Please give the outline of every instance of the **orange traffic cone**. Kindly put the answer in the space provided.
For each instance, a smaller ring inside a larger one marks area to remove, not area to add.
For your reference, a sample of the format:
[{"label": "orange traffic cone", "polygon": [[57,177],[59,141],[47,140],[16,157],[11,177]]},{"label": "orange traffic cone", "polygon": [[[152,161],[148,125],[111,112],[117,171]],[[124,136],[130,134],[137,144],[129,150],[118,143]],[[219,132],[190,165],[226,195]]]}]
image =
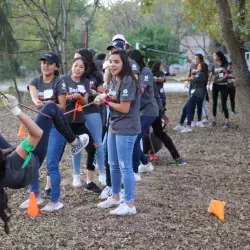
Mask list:
[{"label": "orange traffic cone", "polygon": [[210,203],[208,210],[208,212],[213,214],[222,221],[224,221],[224,208],[226,203],[223,201],[216,200],[212,200]]},{"label": "orange traffic cone", "polygon": [[31,192],[29,200],[29,206],[27,211],[27,215],[35,217],[39,215],[40,213],[40,212],[36,199],[34,192]]},{"label": "orange traffic cone", "polygon": [[22,138],[26,137],[25,136],[25,128],[24,124],[21,124],[19,128],[18,136]]}]

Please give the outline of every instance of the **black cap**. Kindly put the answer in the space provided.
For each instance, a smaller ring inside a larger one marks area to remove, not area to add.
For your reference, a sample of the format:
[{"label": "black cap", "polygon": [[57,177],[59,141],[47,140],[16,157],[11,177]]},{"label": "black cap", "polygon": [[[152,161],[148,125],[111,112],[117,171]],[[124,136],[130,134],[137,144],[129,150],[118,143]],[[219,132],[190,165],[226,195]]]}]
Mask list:
[{"label": "black cap", "polygon": [[48,52],[50,53],[47,53],[42,57],[38,60],[43,60],[43,61],[45,60],[49,62],[59,64],[59,58],[57,54],[53,52]]},{"label": "black cap", "polygon": [[121,50],[125,50],[125,47],[123,42],[119,41],[118,42],[117,40],[112,43],[112,44],[107,47],[107,50],[111,50],[112,48],[116,48]]}]

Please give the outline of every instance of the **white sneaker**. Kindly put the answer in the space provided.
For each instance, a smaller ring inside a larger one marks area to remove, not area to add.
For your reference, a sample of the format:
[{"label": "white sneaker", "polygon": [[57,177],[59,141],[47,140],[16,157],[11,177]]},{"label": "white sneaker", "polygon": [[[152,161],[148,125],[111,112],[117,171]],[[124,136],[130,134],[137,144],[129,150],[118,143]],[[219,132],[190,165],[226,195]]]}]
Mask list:
[{"label": "white sneaker", "polygon": [[112,191],[111,187],[107,186],[103,189],[103,190],[99,197],[101,200],[107,199],[108,197],[112,196]]},{"label": "white sneaker", "polygon": [[205,117],[202,121],[203,124],[205,124],[209,122]]},{"label": "white sneaker", "polygon": [[138,172],[138,174],[134,173],[134,176],[135,182],[140,182],[142,180],[139,174]]},{"label": "white sneaker", "polygon": [[131,209],[126,203],[122,203],[115,209],[110,211],[110,214],[115,215],[121,215],[136,214],[136,208],[134,205]]},{"label": "white sneaker", "polygon": [[[22,209],[28,209],[29,205],[29,199],[27,199],[27,200],[20,204],[19,208]],[[36,198],[37,204],[39,205],[43,204],[44,200],[44,199],[39,196],[37,197]]]},{"label": "white sneaker", "polygon": [[183,126],[179,124],[177,126],[173,128],[173,130],[178,131],[180,131],[184,129],[184,126]]},{"label": "white sneaker", "polygon": [[41,211],[47,212],[51,212],[59,210],[63,208],[65,206],[59,201],[55,203],[50,203],[46,205],[46,206],[41,209]]},{"label": "white sneaker", "polygon": [[185,127],[184,129],[179,132],[184,133],[192,132],[192,128],[190,127]]},{"label": "white sneaker", "polygon": [[107,185],[106,180],[106,174],[104,173],[100,173],[98,179],[99,182],[104,186],[106,186]]},{"label": "white sneaker", "polygon": [[122,201],[121,199],[118,201],[114,199],[111,197],[108,198],[108,199],[104,201],[99,203],[97,206],[98,208],[102,208],[104,209],[116,206],[119,206],[120,205]]},{"label": "white sneaker", "polygon": [[139,167],[138,171],[139,173],[146,172],[150,172],[154,170],[154,168],[152,164],[150,163],[146,164],[148,165],[141,164]]},{"label": "white sneaker", "polygon": [[195,127],[195,122],[193,120],[191,123],[191,127]]},{"label": "white sneaker", "polygon": [[198,127],[205,128],[205,126],[202,121],[200,121],[196,123],[197,128]]},{"label": "white sneaker", "polygon": [[81,180],[80,175],[75,175],[74,173],[73,177],[73,181],[72,186],[75,187],[81,187],[82,185],[82,184]]}]

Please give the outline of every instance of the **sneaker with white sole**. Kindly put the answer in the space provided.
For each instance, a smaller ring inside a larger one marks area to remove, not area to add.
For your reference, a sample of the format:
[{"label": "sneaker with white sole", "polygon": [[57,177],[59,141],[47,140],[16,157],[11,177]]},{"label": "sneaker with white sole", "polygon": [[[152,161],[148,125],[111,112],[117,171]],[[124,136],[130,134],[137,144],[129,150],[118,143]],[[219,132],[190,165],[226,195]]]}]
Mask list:
[{"label": "sneaker with white sole", "polygon": [[103,189],[103,190],[99,197],[101,200],[107,199],[108,197],[112,196],[112,191],[111,187],[107,186]]},{"label": "sneaker with white sole", "polygon": [[196,126],[201,128],[205,128],[205,126],[202,121],[200,121],[196,123]]},{"label": "sneaker with white sole", "polygon": [[74,174],[73,177],[73,181],[72,186],[75,187],[81,187],[82,185],[82,184],[81,180],[80,175],[78,175]]},{"label": "sneaker with white sole", "polygon": [[183,126],[179,124],[177,126],[173,128],[173,130],[178,131],[180,131],[184,129],[184,126]]},{"label": "sneaker with white sole", "polygon": [[[29,205],[29,199],[27,199],[27,200],[20,204],[19,208],[22,209],[28,209]],[[38,205],[42,205],[43,204],[45,200],[42,198],[40,197],[42,196],[38,196],[37,198],[36,196],[36,200]]]},{"label": "sneaker with white sole", "polygon": [[134,206],[130,208],[126,203],[122,203],[115,209],[110,211],[110,214],[115,215],[129,215],[136,214],[136,207]]},{"label": "sneaker with white sole", "polygon": [[89,141],[89,136],[87,134],[83,134],[79,136],[76,145],[72,145],[71,152],[73,155],[77,155],[78,154],[88,145]]},{"label": "sneaker with white sole", "polygon": [[152,164],[150,163],[146,164],[148,165],[141,164],[139,167],[138,172],[141,173],[146,172],[150,172],[154,170],[154,168]]},{"label": "sneaker with white sole", "polygon": [[42,212],[51,212],[59,210],[63,208],[65,206],[59,201],[55,203],[53,201],[53,203],[51,202],[41,209]]},{"label": "sneaker with white sole", "polygon": [[99,203],[97,206],[99,208],[105,209],[108,208],[116,206],[119,206],[120,205],[122,201],[121,199],[118,201],[114,199],[111,197],[108,198],[108,199],[104,201]]},{"label": "sneaker with white sole", "polygon": [[134,176],[135,182],[140,182],[142,179],[140,175],[138,174],[140,173],[134,173]]},{"label": "sneaker with white sole", "polygon": [[192,132],[192,128],[190,127],[185,127],[184,129],[179,132],[183,133],[187,133]]},{"label": "sneaker with white sole", "polygon": [[107,185],[106,180],[106,174],[101,172],[100,173],[98,179],[99,182],[104,186],[106,186]]},{"label": "sneaker with white sole", "polygon": [[196,125],[194,121],[191,122],[191,127],[195,127],[195,125]]},{"label": "sneaker with white sole", "polygon": [[209,122],[205,117],[202,121],[203,124],[205,124]]}]

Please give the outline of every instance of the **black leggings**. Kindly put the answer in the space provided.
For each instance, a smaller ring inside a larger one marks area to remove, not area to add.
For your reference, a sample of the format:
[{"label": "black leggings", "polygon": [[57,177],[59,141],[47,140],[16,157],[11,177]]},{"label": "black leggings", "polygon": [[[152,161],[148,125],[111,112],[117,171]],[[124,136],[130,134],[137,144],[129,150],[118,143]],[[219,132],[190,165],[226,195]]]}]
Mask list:
[{"label": "black leggings", "polygon": [[42,115],[38,115],[35,122],[43,131],[43,135],[38,144],[33,152],[34,155],[38,158],[41,166],[45,158],[47,151],[47,147],[49,139],[50,132],[52,124],[53,123],[56,128],[65,138],[69,143],[72,143],[76,138],[75,134],[73,132],[68,124],[68,123],[65,117],[61,111],[55,103],[47,103],[40,111],[45,114],[46,114],[51,117],[52,117],[52,119],[44,116]]},{"label": "black leggings", "polygon": [[231,108],[232,112],[235,112],[235,102],[236,90],[235,86],[231,86],[233,87],[228,87],[228,91],[230,100]]},{"label": "black leggings", "polygon": [[160,140],[164,143],[165,147],[167,148],[174,159],[176,159],[180,158],[180,156],[172,140],[163,130],[161,119],[161,116],[158,116],[155,121],[151,125],[156,136]]},{"label": "black leggings", "polygon": [[0,135],[0,149],[7,149],[13,147],[4,137]]},{"label": "black leggings", "polygon": [[223,85],[213,84],[212,94],[213,102],[213,116],[216,117],[217,111],[217,104],[219,93],[220,91],[221,97],[222,107],[224,114],[225,118],[227,119],[229,118],[229,114],[227,106],[228,92],[228,87],[227,85]]}]

